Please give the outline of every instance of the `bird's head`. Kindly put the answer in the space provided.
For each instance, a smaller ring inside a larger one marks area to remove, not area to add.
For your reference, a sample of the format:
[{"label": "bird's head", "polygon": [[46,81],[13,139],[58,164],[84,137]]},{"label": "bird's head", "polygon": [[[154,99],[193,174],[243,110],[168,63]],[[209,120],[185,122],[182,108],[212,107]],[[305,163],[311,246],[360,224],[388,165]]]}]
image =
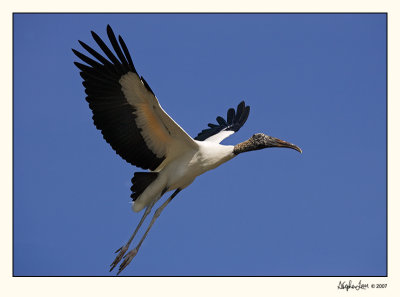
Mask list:
[{"label": "bird's head", "polygon": [[236,155],[244,152],[263,149],[266,148],[275,147],[290,148],[296,150],[302,154],[302,150],[297,146],[288,142],[279,139],[262,133],[258,133],[249,138],[248,140],[238,144],[234,148],[234,152]]}]

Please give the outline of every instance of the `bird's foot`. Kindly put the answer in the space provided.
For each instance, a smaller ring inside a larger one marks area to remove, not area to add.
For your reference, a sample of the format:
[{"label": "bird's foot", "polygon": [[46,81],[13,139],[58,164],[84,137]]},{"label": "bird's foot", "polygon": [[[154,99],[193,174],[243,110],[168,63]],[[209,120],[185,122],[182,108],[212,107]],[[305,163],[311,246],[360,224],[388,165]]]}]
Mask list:
[{"label": "bird's foot", "polygon": [[116,257],[111,265],[110,272],[114,269],[121,260],[128,249],[129,248],[129,244],[127,244],[115,251],[115,253],[118,253],[117,257]]},{"label": "bird's foot", "polygon": [[136,255],[138,253],[138,249],[136,248],[130,251],[124,256],[124,260],[121,264],[119,268],[119,270],[117,274],[118,275],[122,272],[123,268],[124,270]]}]

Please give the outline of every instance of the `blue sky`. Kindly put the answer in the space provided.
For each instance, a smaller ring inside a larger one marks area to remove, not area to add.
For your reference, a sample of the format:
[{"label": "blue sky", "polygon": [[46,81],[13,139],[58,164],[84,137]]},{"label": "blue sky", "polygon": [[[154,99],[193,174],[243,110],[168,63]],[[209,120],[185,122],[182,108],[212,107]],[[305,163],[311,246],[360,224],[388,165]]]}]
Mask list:
[{"label": "blue sky", "polygon": [[14,275],[112,275],[107,268],[114,258],[113,252],[127,240],[142,215],[130,210],[130,180],[137,169],[122,160],[103,139],[93,124],[78,69],[72,64],[76,59],[70,48],[81,50],[78,39],[95,46],[90,29],[105,39],[107,23],[124,38],[139,74],[143,75],[159,99],[162,106],[190,135],[195,136],[219,115],[225,116],[227,109],[244,100],[251,108],[249,119],[239,132],[225,140],[224,144],[237,144],[259,131],[295,143],[303,149],[303,154],[284,149],[269,149],[245,154],[200,177],[168,206],[154,226],[139,253],[121,275],[174,275],[353,276],[386,275],[386,15],[380,14],[110,14],[16,14],[14,20]]}]

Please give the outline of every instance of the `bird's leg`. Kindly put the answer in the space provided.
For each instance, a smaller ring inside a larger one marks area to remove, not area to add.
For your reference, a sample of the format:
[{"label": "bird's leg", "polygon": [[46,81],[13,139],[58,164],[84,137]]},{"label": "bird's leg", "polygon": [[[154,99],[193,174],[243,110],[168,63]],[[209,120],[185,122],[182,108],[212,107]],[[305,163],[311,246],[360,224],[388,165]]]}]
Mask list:
[{"label": "bird's leg", "polygon": [[117,275],[129,264],[136,255],[137,254],[139,249],[143,242],[153,225],[156,220],[160,215],[162,211],[172,200],[181,190],[182,189],[177,189],[160,207],[156,210],[149,225],[137,246],[133,249],[128,252],[124,257],[124,261],[121,264],[118,271]]},{"label": "bird's leg", "polygon": [[114,252],[119,254],[117,256],[111,265],[110,272],[112,271],[121,260],[124,255],[128,249],[132,241],[133,240],[144,221],[147,216],[151,211],[152,207],[154,206],[155,202],[153,202],[147,207],[141,219],[134,232],[126,244]]}]

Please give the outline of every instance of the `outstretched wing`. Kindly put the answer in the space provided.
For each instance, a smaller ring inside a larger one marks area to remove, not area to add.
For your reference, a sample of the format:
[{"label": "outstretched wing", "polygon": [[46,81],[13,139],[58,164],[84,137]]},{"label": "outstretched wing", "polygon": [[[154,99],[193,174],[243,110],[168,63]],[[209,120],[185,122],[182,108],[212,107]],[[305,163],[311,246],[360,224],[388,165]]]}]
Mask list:
[{"label": "outstretched wing", "polygon": [[125,43],[121,36],[117,40],[110,26],[107,25],[107,34],[116,55],[109,48],[95,32],[91,32],[94,39],[104,53],[106,57],[96,51],[80,40],[81,45],[90,55],[94,57],[97,61],[73,49],[74,54],[88,65],[77,62],[73,63],[81,70],[80,74],[83,79],[83,84],[87,95],[86,99],[93,114],[94,125],[102,132],[104,138],[121,157],[133,165],[146,169],[154,170],[162,164],[166,162],[181,151],[190,148],[196,148],[197,144],[161,107],[152,90],[143,77],[139,77]]},{"label": "outstretched wing", "polygon": [[236,113],[234,108],[230,108],[227,113],[227,118],[226,120],[219,116],[216,119],[218,124],[208,123],[209,128],[201,131],[195,138],[195,140],[204,141],[211,141],[216,143],[220,143],[224,139],[236,132],[243,126],[247,119],[250,111],[250,106],[246,106],[244,101],[241,101],[237,107]]}]

